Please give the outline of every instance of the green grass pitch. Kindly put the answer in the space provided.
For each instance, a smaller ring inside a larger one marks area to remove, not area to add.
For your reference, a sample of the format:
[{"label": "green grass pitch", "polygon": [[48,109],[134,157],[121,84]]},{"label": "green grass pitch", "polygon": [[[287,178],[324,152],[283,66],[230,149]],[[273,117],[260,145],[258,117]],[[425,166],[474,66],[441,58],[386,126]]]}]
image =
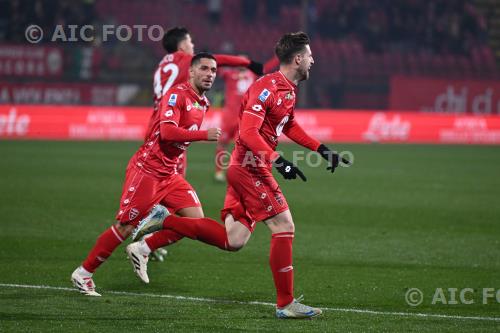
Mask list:
[{"label": "green grass pitch", "polygon": [[[0,332],[56,331],[65,332],[193,331],[206,332],[266,331],[271,332],[389,331],[398,332],[483,332],[500,330],[500,306],[493,296],[483,305],[483,288],[500,289],[500,148],[490,146],[360,145],[335,145],[339,150],[351,150],[355,157],[354,167],[340,168],[332,175],[325,170],[325,163],[316,169],[299,163],[308,178],[307,183],[278,179],[290,205],[296,226],[294,261],[297,296],[304,293],[305,303],[326,308],[322,317],[304,321],[283,321],[275,319],[273,308],[268,304],[246,304],[253,301],[274,303],[274,289],[268,262],[270,233],[264,225],[259,225],[247,246],[238,253],[227,253],[191,240],[184,240],[170,247],[166,262],[149,264],[150,285],[143,285],[135,276],[121,246],[94,276],[101,298],[88,298],[70,290],[70,274],[81,262],[99,234],[112,223],[118,204],[126,164],[139,142],[56,142],[0,141]],[[212,182],[214,145],[195,144],[190,148],[188,175],[202,202],[207,216],[218,218],[226,186]],[[406,303],[405,295],[410,288],[420,288],[424,301],[414,308]],[[435,299],[435,288],[442,288],[447,303],[454,303],[448,288],[457,288],[456,304],[443,304],[443,298]],[[467,305],[461,302],[458,293],[464,288],[473,288],[466,294]],[[281,148],[289,158],[296,146],[282,144]],[[28,288],[20,286],[45,286],[54,288]]]}]

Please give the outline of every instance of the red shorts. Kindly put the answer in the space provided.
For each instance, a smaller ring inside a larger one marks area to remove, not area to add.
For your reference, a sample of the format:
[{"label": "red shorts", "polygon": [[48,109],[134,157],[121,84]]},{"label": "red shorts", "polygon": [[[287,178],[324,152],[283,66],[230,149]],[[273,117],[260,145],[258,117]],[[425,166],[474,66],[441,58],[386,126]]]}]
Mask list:
[{"label": "red shorts", "polygon": [[227,214],[231,214],[237,220],[246,226],[252,233],[255,227],[255,223],[268,219],[282,212],[288,210],[288,204],[278,184],[274,178],[270,169],[262,168],[247,168],[235,165],[231,165],[227,171],[227,176],[228,186],[224,203],[224,207],[221,212],[222,221],[224,221]]},{"label": "red shorts", "polygon": [[170,212],[174,213],[183,208],[192,207],[200,207],[201,204],[195,191],[182,175],[176,174],[163,178],[156,178],[133,166],[127,168],[125,180],[123,187],[119,210],[115,218],[122,224],[128,224],[137,225],[142,218],[144,218],[155,204],[159,203],[169,208]]}]

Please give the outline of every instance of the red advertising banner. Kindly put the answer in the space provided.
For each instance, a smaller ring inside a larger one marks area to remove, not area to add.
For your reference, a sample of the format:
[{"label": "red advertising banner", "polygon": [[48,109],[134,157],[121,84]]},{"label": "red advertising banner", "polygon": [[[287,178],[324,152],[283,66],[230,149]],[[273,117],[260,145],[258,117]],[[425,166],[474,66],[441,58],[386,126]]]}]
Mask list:
[{"label": "red advertising banner", "polygon": [[73,104],[108,105],[125,104],[136,95],[139,90],[138,85],[95,84],[81,83],[29,83],[21,84],[0,82],[0,104]]},{"label": "red advertising banner", "polygon": [[500,81],[476,80],[459,80],[409,77],[401,76],[395,76],[391,78],[390,89],[390,97],[389,106],[391,110],[409,110],[435,112],[467,113],[484,115],[493,114],[500,114]]},{"label": "red advertising banner", "polygon": [[35,77],[56,77],[61,75],[63,71],[63,54],[62,50],[56,47],[35,46],[23,45],[0,45],[0,76]]},{"label": "red advertising banner", "polygon": [[[500,144],[500,116],[488,116],[399,112],[300,110],[296,114],[297,121],[310,133],[322,141],[347,142],[435,143],[484,144]],[[93,139],[106,140],[142,140],[152,111],[151,108],[70,106],[22,105],[0,105],[0,139],[36,139],[81,140]],[[220,127],[221,113],[217,110],[212,110],[206,114],[203,128]]]}]

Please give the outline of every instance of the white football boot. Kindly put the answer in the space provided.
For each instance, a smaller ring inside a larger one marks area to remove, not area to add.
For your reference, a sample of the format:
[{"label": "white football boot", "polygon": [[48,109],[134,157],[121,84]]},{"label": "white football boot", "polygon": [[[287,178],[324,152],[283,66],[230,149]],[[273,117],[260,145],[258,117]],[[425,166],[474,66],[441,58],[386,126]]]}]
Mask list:
[{"label": "white football boot", "polygon": [[299,302],[302,300],[302,296],[298,299],[294,299],[294,301],[286,306],[282,308],[276,308],[276,316],[281,319],[306,319],[315,317],[322,314],[322,310],[320,309],[305,305]]},{"label": "white football boot", "polygon": [[167,256],[168,252],[166,249],[162,248],[158,248],[157,250],[151,252],[151,253],[149,256],[151,260],[162,262],[164,261],[166,256]]},{"label": "white football boot", "polygon": [[95,291],[95,285],[92,278],[92,275],[89,276],[89,275],[82,272],[83,268],[79,267],[72,273],[71,278],[71,280],[73,284],[80,292],[81,293],[88,296],[101,296],[100,294]]},{"label": "white football boot", "polygon": [[214,180],[217,182],[223,183],[226,182],[226,176],[224,172],[225,171],[216,171],[214,175]]},{"label": "white football boot", "polygon": [[126,248],[126,252],[131,263],[133,268],[133,270],[136,274],[141,280],[141,281],[145,283],[149,283],[149,278],[147,272],[147,264],[149,260],[149,254],[145,254],[140,248],[143,241],[129,244]]}]

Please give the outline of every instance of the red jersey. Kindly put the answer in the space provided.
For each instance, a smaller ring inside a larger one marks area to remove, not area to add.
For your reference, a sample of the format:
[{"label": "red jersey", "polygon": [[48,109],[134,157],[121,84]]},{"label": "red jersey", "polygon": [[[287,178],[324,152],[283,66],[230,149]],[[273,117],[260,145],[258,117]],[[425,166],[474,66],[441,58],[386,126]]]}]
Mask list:
[{"label": "red jersey", "polygon": [[208,110],[209,106],[209,102],[206,96],[199,96],[193,89],[190,83],[186,82],[175,86],[168,91],[164,98],[160,100],[158,109],[155,109],[151,118],[147,132],[148,134],[144,143],[135,154],[132,159],[135,166],[142,169],[146,172],[159,177],[167,176],[177,173],[176,167],[180,156],[187,149],[191,142],[187,142],[167,141],[161,138],[161,133],[169,128],[163,129],[159,127],[172,125],[190,131],[199,131],[205,114]]},{"label": "red jersey", "polygon": [[[285,126],[294,122],[294,112],[296,101],[296,93],[297,89],[296,85],[289,80],[279,71],[266,75],[257,80],[248,90],[245,95],[242,102],[240,112],[240,121],[245,113],[258,118],[260,125],[258,132],[264,141],[264,150],[270,150],[274,151],[278,143],[278,139],[282,133]],[[232,164],[237,164],[241,165],[249,162],[247,152],[251,152],[259,160],[265,163],[262,166],[270,167],[270,156],[265,157],[261,156],[264,151],[253,151],[251,147],[241,139],[244,124],[240,122],[240,132],[232,156]]]},{"label": "red jersey", "polygon": [[223,78],[225,85],[225,106],[226,112],[233,111],[237,114],[240,110],[242,98],[248,89],[251,85],[255,81],[257,77],[254,73],[247,69],[222,68],[219,75]]}]

